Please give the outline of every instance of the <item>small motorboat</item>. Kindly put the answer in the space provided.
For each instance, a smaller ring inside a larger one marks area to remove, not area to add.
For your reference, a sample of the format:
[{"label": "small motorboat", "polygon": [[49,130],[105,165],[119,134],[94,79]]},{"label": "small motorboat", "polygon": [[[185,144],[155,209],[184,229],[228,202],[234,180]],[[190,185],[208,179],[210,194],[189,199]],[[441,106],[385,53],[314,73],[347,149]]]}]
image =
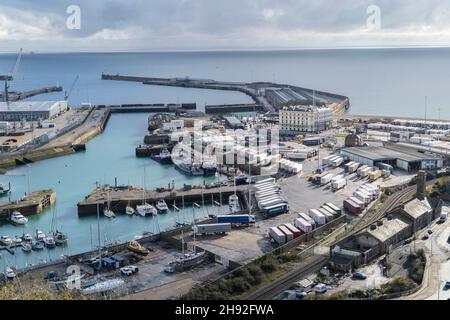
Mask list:
[{"label": "small motorboat", "polygon": [[130,216],[134,215],[135,213],[135,209],[132,207],[128,205],[126,208],[126,214]]},{"label": "small motorboat", "polygon": [[16,278],[16,274],[12,268],[8,267],[5,270],[5,275],[7,279],[12,280]]},{"label": "small motorboat", "polygon": [[26,242],[22,242],[21,245],[23,251],[27,253],[31,252],[32,250],[32,245],[30,243]]},{"label": "small motorboat", "polygon": [[130,251],[140,254],[145,255],[149,254],[150,251],[146,248],[142,246],[139,242],[135,241],[130,241],[132,242],[128,242],[127,247]]},{"label": "small motorboat", "polygon": [[112,210],[106,209],[104,211],[104,216],[105,216],[109,218],[115,218],[116,216],[115,214]]},{"label": "small motorboat", "polygon": [[156,209],[157,209],[159,213],[166,213],[168,210],[169,209],[166,203],[163,199],[160,199],[156,204]]},{"label": "small motorboat", "polygon": [[40,230],[36,230],[36,234],[35,239],[38,241],[44,241],[45,237],[46,239],[46,234]]},{"label": "small motorboat", "polygon": [[13,240],[8,236],[1,236],[0,239],[0,243],[5,246],[10,246],[13,242]]},{"label": "small motorboat", "polygon": [[14,244],[16,245],[20,245],[22,242],[23,241],[21,237],[17,236],[15,236],[13,240]]},{"label": "small motorboat", "polygon": [[44,248],[44,243],[40,241],[35,241],[33,242],[32,243],[32,250],[39,251],[39,250],[43,250]]},{"label": "small motorboat", "polygon": [[51,236],[46,236],[43,241],[45,246],[49,248],[54,248],[56,245],[54,238]]},{"label": "small motorboat", "polygon": [[23,241],[28,242],[32,242],[33,239],[31,235],[29,234],[23,234],[22,239]]},{"label": "small motorboat", "polygon": [[19,225],[24,225],[28,223],[28,219],[19,212],[18,211],[14,211],[11,215],[10,219],[12,223]]},{"label": "small motorboat", "polygon": [[63,245],[67,243],[68,239],[67,235],[65,234],[60,231],[56,230],[53,234],[54,242],[55,240],[56,245]]}]

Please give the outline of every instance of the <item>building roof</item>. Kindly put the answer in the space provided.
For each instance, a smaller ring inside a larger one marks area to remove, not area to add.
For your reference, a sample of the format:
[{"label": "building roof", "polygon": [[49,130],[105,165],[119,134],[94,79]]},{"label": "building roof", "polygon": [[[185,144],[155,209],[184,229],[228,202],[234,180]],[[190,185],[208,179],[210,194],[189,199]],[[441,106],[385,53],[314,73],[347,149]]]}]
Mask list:
[{"label": "building roof", "polygon": [[427,199],[422,200],[416,199],[414,199],[404,205],[404,209],[403,210],[414,219],[416,219],[425,214],[431,211],[432,209]]},{"label": "building roof", "polygon": [[386,220],[382,220],[384,225],[378,226],[378,224],[375,230],[371,230],[370,228],[367,229],[367,233],[368,233],[376,239],[381,242],[384,242],[394,236],[408,227],[408,224],[399,219],[395,219],[391,220],[385,219]]},{"label": "building roof", "polygon": [[54,107],[60,103],[60,101],[18,101],[16,102],[0,102],[0,112],[15,112],[46,111],[50,111]]},{"label": "building roof", "polygon": [[377,147],[373,146],[365,147],[353,147],[344,149],[344,152],[350,153],[356,155],[360,157],[369,159],[373,161],[379,161],[394,160],[399,159],[404,161],[411,162],[427,160],[435,160],[440,159],[438,156],[427,154],[420,153],[417,149],[400,146],[390,146]]}]

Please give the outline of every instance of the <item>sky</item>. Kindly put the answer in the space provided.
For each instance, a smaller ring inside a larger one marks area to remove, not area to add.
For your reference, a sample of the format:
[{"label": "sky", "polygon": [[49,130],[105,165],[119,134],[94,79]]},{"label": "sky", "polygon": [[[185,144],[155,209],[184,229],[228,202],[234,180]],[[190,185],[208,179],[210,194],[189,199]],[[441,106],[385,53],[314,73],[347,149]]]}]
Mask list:
[{"label": "sky", "polygon": [[[242,50],[320,48],[369,47],[450,46],[450,0],[232,0],[39,0],[0,0],[0,52],[16,52],[21,46],[28,51],[43,52],[88,51],[147,51],[170,50]],[[74,11],[66,10],[72,5],[78,6],[80,15],[74,15]],[[72,23],[67,26],[67,19]]]}]

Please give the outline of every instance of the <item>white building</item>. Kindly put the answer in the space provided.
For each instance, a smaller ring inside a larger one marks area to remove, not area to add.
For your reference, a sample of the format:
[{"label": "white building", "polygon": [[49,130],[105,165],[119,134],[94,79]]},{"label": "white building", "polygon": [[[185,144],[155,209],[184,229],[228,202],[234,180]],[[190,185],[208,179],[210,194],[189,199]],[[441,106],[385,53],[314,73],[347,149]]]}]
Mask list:
[{"label": "white building", "polygon": [[19,101],[15,102],[0,102],[0,121],[21,121],[24,119],[27,121],[35,121],[42,120],[51,119],[56,117],[67,110],[68,110],[68,105],[67,101]]},{"label": "white building", "polygon": [[172,120],[169,122],[163,123],[162,126],[162,130],[172,132],[180,130],[184,128],[184,120]]},{"label": "white building", "polygon": [[285,107],[279,111],[280,130],[284,132],[320,132],[331,127],[333,115],[332,110],[328,107],[300,106],[288,106],[290,107]]}]

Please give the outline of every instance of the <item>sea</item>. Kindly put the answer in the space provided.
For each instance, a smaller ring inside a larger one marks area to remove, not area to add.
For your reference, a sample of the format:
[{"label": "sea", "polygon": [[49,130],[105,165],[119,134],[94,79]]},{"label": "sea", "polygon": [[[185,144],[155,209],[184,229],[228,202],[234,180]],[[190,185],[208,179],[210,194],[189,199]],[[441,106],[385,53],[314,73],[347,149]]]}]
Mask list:
[{"label": "sea", "polygon": [[[151,103],[196,103],[199,111],[207,104],[251,103],[251,99],[242,93],[170,87],[150,86],[132,82],[101,81],[101,73],[163,77],[183,77],[245,82],[268,81],[294,85],[346,95],[351,100],[350,114],[423,117],[450,120],[449,96],[450,72],[450,49],[342,49],[332,50],[205,52],[105,53],[24,54],[17,75],[11,85],[11,90],[27,90],[56,85],[61,85],[70,92],[69,102],[74,108],[85,102],[96,104]],[[178,212],[172,211],[155,219],[120,215],[114,220],[102,217],[98,229],[96,216],[80,218],[77,214],[77,204],[99,184],[113,184],[116,177],[119,183],[143,187],[144,167],[148,188],[167,186],[173,179],[177,188],[187,184],[200,184],[214,181],[214,177],[187,177],[169,165],[162,165],[151,160],[134,157],[135,146],[141,143],[146,132],[148,113],[113,114],[104,132],[87,143],[87,151],[62,157],[45,160],[11,170],[0,177],[0,183],[12,185],[11,201],[20,198],[28,191],[51,188],[57,192],[57,205],[31,217],[27,226],[13,226],[7,223],[0,223],[0,235],[19,236],[25,233],[33,234],[38,229],[49,233],[55,220],[58,228],[69,235],[68,246],[24,254],[19,247],[15,255],[0,250],[0,272],[8,266],[22,268],[59,259],[64,255],[75,254],[97,248],[100,231],[101,246],[116,241],[128,241],[145,232],[157,232],[171,228],[178,222],[191,222],[194,214],[191,207]],[[13,68],[16,58],[15,54],[0,54],[0,74],[6,74]],[[206,204],[195,212],[197,218],[228,211],[225,206],[221,208]],[[53,93],[33,97],[28,100],[49,100],[62,99],[65,93]],[[8,201],[7,197],[0,200]]]}]

